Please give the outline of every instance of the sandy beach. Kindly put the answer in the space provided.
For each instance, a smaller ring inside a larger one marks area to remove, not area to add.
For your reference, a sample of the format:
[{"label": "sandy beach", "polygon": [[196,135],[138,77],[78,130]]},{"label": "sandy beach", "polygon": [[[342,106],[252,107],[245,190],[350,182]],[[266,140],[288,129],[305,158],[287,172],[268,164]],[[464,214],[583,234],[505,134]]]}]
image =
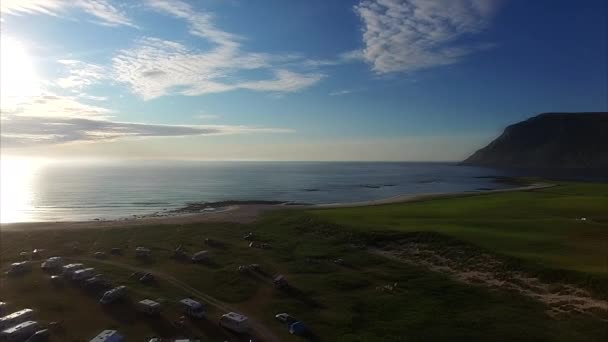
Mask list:
[{"label": "sandy beach", "polygon": [[415,194],[407,194],[383,199],[359,202],[309,205],[303,204],[292,205],[280,204],[239,204],[218,208],[214,211],[208,211],[197,213],[185,213],[131,217],[113,220],[38,222],[6,223],[0,225],[0,230],[5,232],[16,231],[80,229],[113,228],[132,226],[159,225],[172,225],[189,224],[203,222],[225,222],[245,224],[253,222],[263,213],[273,210],[323,209],[367,206],[400,203],[408,203],[434,199],[485,195],[504,192],[536,190],[553,186],[553,184],[543,183],[539,183],[526,186],[475,192],[458,192]]}]

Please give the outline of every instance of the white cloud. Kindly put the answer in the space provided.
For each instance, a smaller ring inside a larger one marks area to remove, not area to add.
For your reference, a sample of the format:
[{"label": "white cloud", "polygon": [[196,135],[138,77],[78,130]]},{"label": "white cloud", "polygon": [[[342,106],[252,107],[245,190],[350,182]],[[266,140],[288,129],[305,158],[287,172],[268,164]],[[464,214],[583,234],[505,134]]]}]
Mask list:
[{"label": "white cloud", "polygon": [[[8,116],[47,117],[102,119],[108,118],[112,112],[109,109],[97,106],[84,104],[80,102],[74,97],[57,95],[52,93],[47,92],[42,95],[31,97],[27,102],[23,102],[11,108],[1,107],[3,117]],[[5,127],[1,128],[4,132]]]},{"label": "white cloud", "polygon": [[[246,89],[258,91],[293,92],[309,87],[322,79],[324,75],[317,73],[301,73],[280,69],[275,69],[270,65],[272,58],[261,54],[244,53],[232,46],[221,45],[209,51],[203,52],[194,50],[179,43],[155,38],[146,38],[139,41],[136,48],[122,51],[113,59],[114,74],[117,81],[128,84],[134,93],[146,100],[170,94],[178,94],[192,96],[229,91],[239,89]],[[238,80],[236,73],[245,70],[269,70],[276,76],[271,79],[267,79],[247,81]]]},{"label": "white cloud", "polygon": [[319,73],[310,73],[306,74],[298,73],[286,70],[276,70],[274,79],[244,82],[234,84],[238,88],[248,89],[258,91],[289,92],[294,92],[312,85],[323,79],[324,75]]},{"label": "white cloud", "polygon": [[[153,38],[141,38],[133,48],[120,51],[113,59],[113,64],[115,79],[130,86],[133,92],[146,100],[170,94],[178,94],[192,96],[242,89],[247,89],[256,91],[293,92],[309,87],[322,79],[324,75],[314,72],[297,72],[287,69],[282,64],[293,60],[294,56],[281,56],[243,51],[240,37],[220,29],[214,25],[212,14],[196,12],[189,4],[179,1],[149,0],[147,6],[156,11],[188,22],[190,33],[211,42],[212,47],[204,51],[186,46],[178,42]],[[246,70],[255,70],[273,74],[275,78],[267,79],[252,79],[242,80],[238,72]]]},{"label": "white cloud", "polygon": [[215,27],[213,23],[213,16],[209,13],[202,13],[194,11],[189,4],[184,2],[175,0],[171,1],[165,0],[147,0],[149,7],[159,12],[168,14],[178,18],[184,19],[190,24],[190,33],[213,42],[222,46],[236,48],[240,45],[237,41],[239,37],[233,34],[221,30]]},{"label": "white cloud", "polygon": [[100,81],[108,78],[108,71],[103,66],[91,64],[76,60],[67,60],[59,60],[58,62],[66,67],[68,71],[68,76],[59,78],[55,83],[60,87],[66,89],[82,90],[82,89],[97,83]]},{"label": "white cloud", "polygon": [[498,6],[499,0],[363,0],[354,8],[363,21],[363,41],[365,45],[362,55],[365,61],[372,65],[372,69],[378,73],[407,72],[455,63],[468,54],[488,46],[488,44],[475,44],[463,43],[459,40],[481,33],[487,27]]},{"label": "white cloud", "polygon": [[79,97],[65,96],[45,92],[44,95],[33,97],[26,103],[20,103],[16,108],[1,108],[0,125],[0,135],[2,148],[22,147],[80,142],[104,141],[136,137],[171,137],[205,135],[237,134],[252,133],[281,133],[292,132],[288,129],[256,127],[233,125],[169,125],[142,123],[121,122],[113,120],[114,112],[104,107],[86,104],[79,102]]},{"label": "white cloud", "polygon": [[94,17],[100,24],[110,26],[124,26],[137,27],[126,15],[123,11],[111,4],[111,2],[106,0],[2,0],[0,3],[0,9],[3,14],[15,15],[26,14],[43,14],[55,16],[60,16],[67,11],[74,9],[83,11]]},{"label": "white cloud", "polygon": [[329,93],[330,96],[338,96],[345,95],[349,94],[353,92],[354,91],[350,90],[344,89],[346,90],[340,90],[334,91]]},{"label": "white cloud", "polygon": [[125,138],[146,137],[176,137],[206,135],[231,134],[265,132],[277,133],[290,132],[290,130],[241,126],[213,125],[163,125],[120,122],[105,120],[97,120],[84,118],[62,117],[2,116],[1,121],[2,128],[1,140],[3,148],[26,147],[33,146],[80,142],[108,141]]}]

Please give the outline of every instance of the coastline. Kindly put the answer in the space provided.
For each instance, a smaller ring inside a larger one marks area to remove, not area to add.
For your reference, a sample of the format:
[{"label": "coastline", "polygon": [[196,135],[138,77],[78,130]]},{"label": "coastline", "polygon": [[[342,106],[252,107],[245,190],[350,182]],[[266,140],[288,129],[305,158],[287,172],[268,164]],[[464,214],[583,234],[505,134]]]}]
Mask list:
[{"label": "coastline", "polygon": [[[209,222],[225,222],[241,224],[253,223],[262,213],[273,210],[286,209],[325,209],[370,206],[378,205],[416,202],[444,198],[452,198],[485,195],[504,192],[537,190],[555,186],[555,184],[545,183],[536,183],[528,185],[510,188],[479,191],[451,192],[416,194],[405,194],[382,199],[356,202],[321,204],[302,204],[286,202],[256,201],[227,201],[225,206],[219,206],[215,203],[199,204],[203,209],[197,213],[185,210],[178,210],[171,214],[149,215],[110,220],[33,222],[0,223],[0,232],[8,232],[42,230],[63,230],[109,228],[117,228],[133,226],[162,225],[178,225]],[[214,211],[204,211],[205,206],[214,208]]]}]

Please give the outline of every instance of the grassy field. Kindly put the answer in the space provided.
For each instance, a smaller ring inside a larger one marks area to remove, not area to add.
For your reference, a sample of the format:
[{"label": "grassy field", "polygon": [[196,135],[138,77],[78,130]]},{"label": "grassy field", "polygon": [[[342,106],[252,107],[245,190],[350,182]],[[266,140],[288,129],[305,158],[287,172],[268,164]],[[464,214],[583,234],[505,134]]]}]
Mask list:
[{"label": "grassy field", "polygon": [[607,258],[608,244],[608,184],[563,183],[555,187],[537,191],[515,192],[458,198],[440,199],[417,203],[385,205],[361,208],[348,208],[312,211],[314,215],[322,219],[368,233],[372,231],[384,232],[388,231],[409,232],[433,231],[463,240],[495,252],[528,261],[547,268],[565,269],[602,276],[608,274]]},{"label": "grassy field", "polygon": [[[491,290],[458,282],[445,275],[371,254],[364,247],[375,240],[412,232],[436,232],[505,257],[522,261],[522,266],[572,274],[598,281],[599,293],[605,288],[608,221],[608,186],[595,184],[564,184],[547,190],[519,193],[511,193],[362,208],[305,211],[291,210],[270,213],[254,224],[200,224],[180,226],[158,226],[70,231],[3,232],[0,241],[2,267],[20,258],[19,251],[45,247],[48,255],[62,255],[96,267],[116,283],[129,286],[131,300],[161,298],[165,306],[162,318],[152,320],[136,314],[129,303],[103,310],[96,301],[98,296],[68,284],[62,288],[53,287],[44,273],[36,266],[31,274],[21,277],[0,276],[0,300],[8,302],[12,309],[31,307],[37,310],[37,318],[43,322],[63,320],[65,331],[53,332],[53,341],[88,340],[102,329],[117,328],[132,342],[151,335],[200,337],[205,341],[235,340],[239,338],[218,328],[216,323],[223,310],[212,307],[208,320],[189,322],[187,330],[177,330],[169,324],[180,315],[176,301],[188,295],[219,303],[253,317],[282,340],[303,340],[288,334],[285,326],[274,320],[274,313],[288,312],[307,323],[320,341],[439,341],[470,340],[539,341],[599,341],[607,337],[606,322],[585,314],[573,314],[556,318],[550,317],[544,304],[510,291]],[[171,259],[173,249],[180,243],[192,252],[208,248],[212,261],[200,266]],[[153,286],[139,284],[128,277],[134,269],[145,269],[170,277]],[[268,250],[250,248],[242,236],[250,231],[273,246]],[[125,256],[110,256],[101,262],[90,259],[95,251],[108,250],[113,247],[125,248]],[[288,291],[273,289],[270,276],[277,273],[285,274],[293,288]],[[140,245],[152,248],[154,258],[147,263],[134,259],[134,247]],[[237,265],[259,263],[265,273],[255,276],[236,273]],[[380,291],[376,287],[398,283],[394,292]],[[205,237],[222,242],[220,247],[205,246]],[[343,266],[333,262],[337,257],[344,260]],[[81,252],[71,250],[76,241]]]}]

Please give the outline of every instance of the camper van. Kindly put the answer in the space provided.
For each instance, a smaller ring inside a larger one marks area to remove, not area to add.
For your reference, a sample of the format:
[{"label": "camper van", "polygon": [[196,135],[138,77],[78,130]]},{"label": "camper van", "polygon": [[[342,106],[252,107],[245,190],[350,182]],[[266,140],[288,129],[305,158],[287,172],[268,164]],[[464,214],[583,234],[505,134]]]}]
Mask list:
[{"label": "camper van", "polygon": [[49,270],[58,269],[62,267],[63,265],[63,258],[61,257],[50,257],[45,261],[41,264],[41,268],[45,270]]},{"label": "camper van", "polygon": [[24,341],[34,334],[39,328],[38,323],[34,321],[26,321],[7,329],[0,332],[0,342],[20,342]]},{"label": "camper van", "polygon": [[70,278],[71,278],[73,273],[76,271],[84,268],[84,265],[80,263],[72,263],[74,264],[69,264],[62,267],[62,272],[65,277]]},{"label": "camper van", "polygon": [[126,287],[124,286],[119,286],[107,291],[106,291],[100,300],[101,305],[102,304],[108,304],[113,302],[124,297],[126,294]]},{"label": "camper van", "polygon": [[78,270],[77,270],[73,272],[72,277],[73,280],[83,280],[91,277],[94,275],[95,269],[93,268],[86,268]]},{"label": "camper van", "polygon": [[225,314],[220,318],[219,325],[224,328],[234,331],[238,333],[246,333],[249,329],[249,324],[248,317],[234,312],[229,313]]},{"label": "camper van", "polygon": [[26,321],[33,317],[33,310],[28,308],[21,310],[0,318],[0,331],[8,328],[15,325]]},{"label": "camper van", "polygon": [[160,314],[161,308],[161,307],[160,303],[154,301],[149,299],[145,299],[143,300],[138,302],[137,305],[137,310],[140,312],[150,315],[156,315]]},{"label": "camper van", "polygon": [[180,302],[183,306],[185,314],[191,317],[196,318],[201,318],[205,315],[206,311],[206,309],[205,305],[199,302],[189,298],[187,298],[180,301]]}]

